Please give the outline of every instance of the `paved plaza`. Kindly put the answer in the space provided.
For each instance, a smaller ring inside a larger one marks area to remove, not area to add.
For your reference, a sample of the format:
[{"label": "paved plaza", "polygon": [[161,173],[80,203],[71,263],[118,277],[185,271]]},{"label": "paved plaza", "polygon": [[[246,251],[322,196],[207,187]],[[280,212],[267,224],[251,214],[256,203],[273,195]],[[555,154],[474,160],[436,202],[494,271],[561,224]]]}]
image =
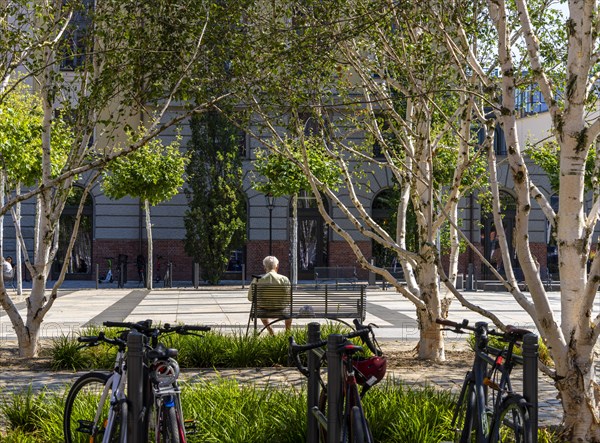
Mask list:
[{"label": "paved plaza", "polygon": [[[157,288],[151,291],[136,287],[120,289],[115,287],[85,288],[67,287],[76,285],[76,282],[66,282],[66,288],[60,290],[59,295],[43,323],[42,336],[46,338],[55,337],[77,331],[81,328],[92,325],[100,325],[105,321],[135,321],[151,319],[155,322],[205,324],[228,333],[247,329],[250,304],[247,298],[247,289],[241,286],[201,287],[197,289],[189,287]],[[416,340],[418,336],[415,309],[412,303],[393,290],[384,291],[379,288],[368,288],[367,293],[367,321],[379,325],[377,336],[383,340]],[[471,302],[491,310],[503,321],[520,327],[533,329],[532,321],[507,292],[478,292],[465,293]],[[460,306],[459,301],[453,300],[450,310],[450,318],[459,321],[466,318],[473,322],[486,319]],[[0,314],[0,339],[7,340],[16,338],[9,320],[3,310]],[[23,315],[26,309],[26,299],[14,297]],[[550,294],[551,303],[558,307],[559,292]],[[315,319],[295,320],[295,324],[307,324]],[[449,341],[454,338],[449,334]]]},{"label": "paved plaza", "polygon": [[[250,303],[247,299],[247,287],[238,286],[202,287],[196,289],[189,287],[158,288],[151,291],[135,287],[119,289],[114,286],[85,288],[80,282],[66,282],[43,324],[43,338],[50,338],[75,332],[90,325],[100,325],[105,321],[135,321],[151,319],[155,322],[201,324],[208,325],[227,333],[244,332],[248,326]],[[418,336],[415,310],[412,304],[395,291],[369,287],[367,291],[367,321],[379,325],[376,336],[384,342],[395,341],[405,343],[416,343]],[[298,384],[303,382],[302,376],[290,368],[262,368],[245,370],[215,370],[187,371],[184,377],[191,381],[219,377],[235,377],[244,382],[259,383]],[[471,302],[486,307],[495,313],[502,321],[525,328],[533,329],[532,322],[508,292],[479,292],[464,293]],[[428,384],[446,389],[459,390],[465,372],[464,368],[450,368],[436,364],[431,371],[415,371],[411,368],[398,368],[388,372],[394,378],[408,384]],[[20,389],[31,385],[35,387],[59,387],[75,378],[77,374],[67,372],[45,373],[26,371],[0,371],[0,388]],[[548,379],[540,374],[540,424],[557,424],[560,419],[560,403],[556,398],[556,391]],[[472,322],[485,319],[462,307],[454,299],[450,309],[450,319],[461,321],[465,317]],[[15,336],[6,313],[0,312],[0,339],[13,341]],[[465,336],[456,336],[450,333],[447,337],[448,348],[464,345]],[[24,299],[14,298],[23,314],[26,307]],[[559,293],[550,293],[552,303],[558,307]],[[295,320],[295,325],[306,324],[316,319]]]}]

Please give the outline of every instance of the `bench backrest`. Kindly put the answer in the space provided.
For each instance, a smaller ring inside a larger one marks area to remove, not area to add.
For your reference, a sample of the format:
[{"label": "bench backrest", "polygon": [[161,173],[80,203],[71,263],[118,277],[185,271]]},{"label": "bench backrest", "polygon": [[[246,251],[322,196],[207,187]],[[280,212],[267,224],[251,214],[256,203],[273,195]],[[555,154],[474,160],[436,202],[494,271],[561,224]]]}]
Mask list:
[{"label": "bench backrest", "polygon": [[324,280],[347,279],[354,279],[357,277],[356,268],[354,267],[314,267],[315,279]]},{"label": "bench backrest", "polygon": [[291,286],[284,288],[290,292],[284,298],[281,285],[260,285],[252,284],[253,309],[251,317],[272,317],[277,316],[329,318],[358,318],[364,320],[366,313],[365,295],[366,287],[362,285],[345,286],[341,285],[326,285],[316,288],[312,285],[306,286]]}]

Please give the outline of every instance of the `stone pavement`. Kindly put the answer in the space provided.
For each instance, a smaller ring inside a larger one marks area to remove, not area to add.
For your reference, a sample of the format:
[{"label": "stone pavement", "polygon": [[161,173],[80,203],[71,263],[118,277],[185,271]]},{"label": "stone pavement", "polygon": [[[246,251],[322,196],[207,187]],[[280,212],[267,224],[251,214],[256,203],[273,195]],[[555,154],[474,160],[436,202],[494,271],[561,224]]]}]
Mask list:
[{"label": "stone pavement", "polygon": [[[112,285],[98,289],[77,287],[75,282],[65,282],[53,307],[49,312],[43,325],[42,335],[47,338],[73,333],[91,325],[101,325],[103,321],[136,321],[150,318],[157,322],[205,324],[229,333],[243,332],[247,329],[250,303],[247,299],[247,289],[240,285],[227,287],[202,287],[195,289],[189,287],[161,288],[150,291],[135,287],[119,289]],[[378,338],[384,342],[415,343],[418,336],[415,312],[413,305],[395,292],[376,289],[367,289],[367,322],[376,323],[379,327],[376,332]],[[285,368],[253,368],[233,370],[209,370],[185,371],[184,378],[191,381],[221,377],[234,377],[245,383],[270,383],[296,385],[305,381],[295,369]],[[469,362],[465,362],[464,368],[436,365],[427,371],[420,371],[413,368],[395,368],[388,371],[390,376],[406,384],[415,385],[427,384],[446,389],[459,390]],[[3,370],[0,374],[0,389],[5,392],[25,389],[31,385],[35,391],[42,388],[58,389],[73,380],[78,375],[66,372],[48,373]],[[504,321],[522,327],[532,329],[532,322],[507,292],[475,292],[469,294],[470,300],[491,310]],[[540,375],[540,425],[558,424],[561,414],[560,402],[556,398],[556,391],[547,377]],[[451,307],[451,318],[457,320],[467,318],[471,321],[484,320],[478,315],[466,310],[454,301]],[[13,341],[15,337],[8,318],[2,311],[0,315],[0,341]],[[447,336],[448,347],[463,346],[464,337]],[[552,304],[558,305],[558,293],[550,293]],[[25,310],[25,300],[16,298],[18,308]],[[295,322],[296,325],[310,323],[314,318]]]}]

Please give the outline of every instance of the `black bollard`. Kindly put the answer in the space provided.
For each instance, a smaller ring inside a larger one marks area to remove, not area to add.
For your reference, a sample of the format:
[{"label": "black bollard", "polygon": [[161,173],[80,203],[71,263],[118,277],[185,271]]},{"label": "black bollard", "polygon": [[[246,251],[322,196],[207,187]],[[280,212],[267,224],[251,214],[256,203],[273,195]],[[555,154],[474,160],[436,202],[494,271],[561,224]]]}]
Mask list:
[{"label": "black bollard", "polygon": [[[313,407],[318,407],[320,391],[319,375],[320,369],[320,358],[318,354],[319,348],[308,352],[308,362],[307,362],[309,374],[308,378],[307,397],[307,443],[319,443],[319,424],[313,412]],[[320,323],[313,322],[308,325],[308,344],[319,342],[321,338]]]},{"label": "black bollard", "polygon": [[327,402],[328,409],[327,420],[327,443],[339,443],[341,430],[342,414],[342,365],[339,350],[345,339],[341,334],[331,334],[328,338],[327,352],[328,372],[328,386],[327,391],[328,395]]},{"label": "black bollard", "polygon": [[147,441],[147,429],[144,411],[144,388],[145,384],[144,377],[144,349],[147,342],[147,337],[136,331],[132,331],[128,334],[127,341],[128,350],[127,359],[127,386],[128,408],[127,433],[128,441],[133,442],[138,442]]},{"label": "black bollard", "polygon": [[523,356],[523,394],[529,405],[529,414],[532,432],[531,443],[537,443],[538,439],[537,431],[538,427],[538,347],[538,335],[531,333],[524,336],[522,356]]}]

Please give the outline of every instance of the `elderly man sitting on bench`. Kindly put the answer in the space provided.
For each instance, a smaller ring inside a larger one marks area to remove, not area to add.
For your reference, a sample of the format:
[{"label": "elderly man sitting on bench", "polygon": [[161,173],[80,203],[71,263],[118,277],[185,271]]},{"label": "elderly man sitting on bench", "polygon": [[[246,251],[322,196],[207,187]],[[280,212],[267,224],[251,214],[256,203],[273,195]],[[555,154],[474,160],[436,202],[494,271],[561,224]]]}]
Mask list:
[{"label": "elderly man sitting on bench", "polygon": [[[268,287],[268,297],[261,297],[261,305],[257,306],[262,310],[271,313],[273,317],[280,318],[284,310],[290,304],[290,281],[285,275],[278,274],[279,264],[279,260],[273,256],[266,256],[263,261],[263,265],[266,273],[262,277],[253,279],[248,295],[248,300],[253,301],[253,285]],[[261,318],[261,320],[270,334],[274,336],[274,332],[270,324],[270,318]],[[291,330],[292,318],[285,319],[286,332]]]}]

